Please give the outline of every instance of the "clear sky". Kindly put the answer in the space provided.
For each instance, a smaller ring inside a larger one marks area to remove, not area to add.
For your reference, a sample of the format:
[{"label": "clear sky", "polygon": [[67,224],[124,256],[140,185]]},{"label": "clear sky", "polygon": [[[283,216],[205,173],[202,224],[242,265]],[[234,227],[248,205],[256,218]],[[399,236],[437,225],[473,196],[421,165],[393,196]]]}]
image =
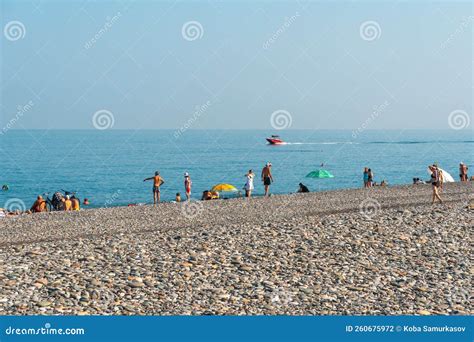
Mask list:
[{"label": "clear sky", "polygon": [[[473,79],[473,2],[383,1],[366,2],[250,1],[213,2],[209,1],[35,1],[1,0],[1,87],[0,124],[12,129],[33,128],[59,129],[70,128],[93,129],[93,114],[101,110],[109,111],[113,118],[113,129],[178,128],[187,125],[193,128],[272,129],[271,115],[276,111],[285,110],[293,128],[335,128],[354,129],[364,125],[372,129],[425,128],[448,128],[448,115],[459,109],[472,117]],[[18,108],[30,104],[18,115]]]}]

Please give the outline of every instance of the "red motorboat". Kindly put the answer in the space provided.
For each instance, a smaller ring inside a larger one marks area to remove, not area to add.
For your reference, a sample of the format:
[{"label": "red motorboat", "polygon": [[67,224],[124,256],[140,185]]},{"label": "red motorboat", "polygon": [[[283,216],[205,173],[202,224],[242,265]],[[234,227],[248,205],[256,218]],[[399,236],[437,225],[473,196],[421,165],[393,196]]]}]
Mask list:
[{"label": "red motorboat", "polygon": [[269,144],[275,145],[279,145],[284,144],[286,143],[282,140],[280,138],[278,135],[273,135],[270,137],[265,139],[269,142]]}]

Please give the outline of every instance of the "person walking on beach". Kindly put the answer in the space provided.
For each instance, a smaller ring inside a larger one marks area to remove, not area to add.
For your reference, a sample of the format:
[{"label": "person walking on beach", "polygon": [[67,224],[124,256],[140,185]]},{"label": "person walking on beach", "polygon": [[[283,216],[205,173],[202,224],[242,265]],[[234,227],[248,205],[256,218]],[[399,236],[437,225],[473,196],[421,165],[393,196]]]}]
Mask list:
[{"label": "person walking on beach", "polygon": [[156,171],[154,176],[152,177],[145,178],[143,181],[153,180],[153,188],[152,188],[154,204],[155,205],[160,202],[160,186],[165,183],[164,182],[163,178],[160,175],[159,171]]},{"label": "person walking on beach", "polygon": [[268,196],[269,194],[269,187],[273,181],[273,179],[271,171],[272,164],[269,162],[267,162],[267,163],[263,169],[262,170],[261,176],[264,186],[265,192],[265,196]]},{"label": "person walking on beach", "polygon": [[190,176],[188,172],[185,172],[184,175],[185,181],[184,179],[185,192],[187,200],[189,201],[191,196],[191,192],[192,182]]},{"label": "person walking on beach", "polygon": [[433,190],[432,199],[432,204],[434,204],[435,200],[438,199],[440,203],[443,203],[438,191],[440,183],[439,180],[439,172],[438,168],[434,165],[430,166],[429,167],[429,168],[431,172],[431,182]]},{"label": "person walking on beach", "polygon": [[246,179],[245,187],[246,197],[250,198],[251,196],[252,191],[254,188],[254,178],[255,176],[252,170],[249,170],[247,174],[245,175]]},{"label": "person walking on beach", "polygon": [[466,182],[468,181],[468,177],[467,173],[468,169],[467,165],[465,165],[462,161],[459,166],[460,177],[460,181],[462,182]]},{"label": "person walking on beach", "polygon": [[368,186],[368,182],[369,176],[368,169],[366,166],[364,169],[363,176],[364,188],[367,188]]}]

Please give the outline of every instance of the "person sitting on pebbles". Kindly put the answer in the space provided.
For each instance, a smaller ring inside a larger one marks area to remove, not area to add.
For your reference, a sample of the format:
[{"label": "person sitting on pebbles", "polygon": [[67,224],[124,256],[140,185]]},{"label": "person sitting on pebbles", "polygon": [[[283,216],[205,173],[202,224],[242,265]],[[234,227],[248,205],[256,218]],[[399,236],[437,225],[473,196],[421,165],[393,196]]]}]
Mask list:
[{"label": "person sitting on pebbles", "polygon": [[47,207],[46,202],[40,194],[37,198],[37,200],[35,201],[30,209],[31,213],[47,212]]},{"label": "person sitting on pebbles", "polygon": [[62,199],[63,203],[63,207],[64,211],[71,211],[72,209],[72,202],[69,195],[68,194],[64,200],[64,198]]}]

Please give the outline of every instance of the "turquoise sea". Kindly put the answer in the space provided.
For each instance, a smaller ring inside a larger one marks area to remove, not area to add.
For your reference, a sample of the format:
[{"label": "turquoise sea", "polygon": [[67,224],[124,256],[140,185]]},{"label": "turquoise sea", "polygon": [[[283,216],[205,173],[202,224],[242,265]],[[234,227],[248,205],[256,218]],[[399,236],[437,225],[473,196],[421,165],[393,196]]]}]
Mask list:
[{"label": "turquoise sea", "polygon": [[[268,160],[273,164],[274,183],[271,188],[272,193],[288,193],[296,191],[299,182],[303,182],[313,191],[360,187],[362,183],[362,171],[365,166],[372,168],[377,183],[384,179],[390,184],[411,184],[413,176],[428,180],[427,165],[436,162],[457,180],[459,162],[464,161],[470,168],[469,176],[474,171],[473,134],[471,130],[447,130],[443,131],[421,130],[369,130],[356,134],[348,130],[286,130],[277,132],[289,144],[278,146],[268,145],[264,138],[276,132],[260,130],[189,130],[179,134],[172,130],[10,130],[0,136],[0,184],[8,184],[9,191],[0,191],[0,208],[9,200],[22,200],[28,208],[37,195],[62,189],[76,192],[79,198],[89,198],[93,207],[125,205],[132,203],[148,203],[152,201],[151,182],[144,183],[143,178],[152,176],[157,169],[166,180],[162,190],[162,200],[172,200],[177,192],[184,193],[183,172],[190,172],[193,183],[193,198],[200,198],[202,191],[210,188],[216,183],[230,183],[241,189],[245,182],[245,173],[251,168],[258,176]],[[304,177],[308,172],[319,169],[321,164],[336,177],[329,179],[309,179]],[[255,194],[263,194],[263,187],[257,176]]]}]

